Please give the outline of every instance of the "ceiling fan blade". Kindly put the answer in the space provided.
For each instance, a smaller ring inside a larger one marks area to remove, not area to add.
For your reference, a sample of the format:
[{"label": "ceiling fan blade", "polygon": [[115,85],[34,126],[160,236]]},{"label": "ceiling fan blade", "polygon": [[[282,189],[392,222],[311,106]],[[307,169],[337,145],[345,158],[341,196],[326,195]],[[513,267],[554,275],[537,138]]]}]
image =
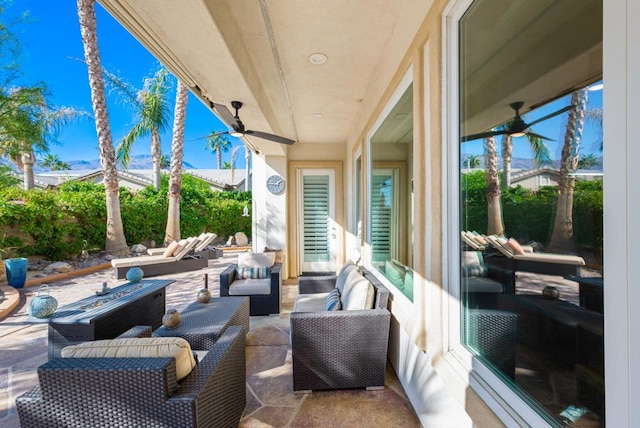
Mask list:
[{"label": "ceiling fan blade", "polygon": [[248,135],[251,135],[267,140],[275,142],[282,144],[291,145],[295,143],[295,141],[287,138],[267,133],[259,131],[247,130],[244,132]]},{"label": "ceiling fan blade", "polygon": [[549,141],[556,141],[552,139],[536,133],[532,132],[526,132],[526,134],[537,138]]},{"label": "ceiling fan blade", "polygon": [[220,135],[229,134],[229,131],[225,131],[221,132],[217,132],[205,135],[205,136],[189,140],[190,142],[192,141],[196,141],[206,139]]},{"label": "ceiling fan blade", "polygon": [[508,132],[505,130],[501,130],[499,131],[490,131],[482,133],[467,135],[469,136],[464,136],[461,138],[461,142],[465,142],[477,139],[506,134]]},{"label": "ceiling fan blade", "polygon": [[221,117],[224,122],[231,128],[235,129],[241,127],[236,118],[230,110],[224,105],[211,102],[211,104],[214,109]]},{"label": "ceiling fan blade", "polygon": [[556,116],[574,108],[576,107],[573,105],[569,105],[557,111],[542,117],[542,118],[537,119],[528,124],[528,128],[536,124]]}]

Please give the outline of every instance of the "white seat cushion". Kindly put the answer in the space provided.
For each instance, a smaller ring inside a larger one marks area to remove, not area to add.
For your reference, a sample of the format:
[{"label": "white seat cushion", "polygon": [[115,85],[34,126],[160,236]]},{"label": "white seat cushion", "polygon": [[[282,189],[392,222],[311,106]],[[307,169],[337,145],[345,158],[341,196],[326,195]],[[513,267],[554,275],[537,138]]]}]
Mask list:
[{"label": "white seat cushion", "polygon": [[344,285],[347,280],[352,274],[359,275],[358,269],[356,265],[352,261],[348,261],[341,269],[337,276],[335,286],[339,291],[341,295],[344,293]]},{"label": "white seat cushion", "polygon": [[266,278],[264,279],[237,279],[233,281],[229,287],[229,295],[235,296],[242,295],[269,295],[271,291],[271,278]]},{"label": "white seat cushion", "polygon": [[329,294],[327,291],[327,293],[323,293],[301,294],[297,296],[294,307],[293,312],[322,312],[326,311],[327,298]]},{"label": "white seat cushion", "polygon": [[196,365],[189,343],[185,339],[176,337],[163,337],[161,338],[132,338],[101,340],[68,346],[62,349],[61,354],[62,358],[140,358],[149,357],[153,358],[164,357],[173,357],[176,361],[176,374],[177,380],[181,380],[189,374]]}]

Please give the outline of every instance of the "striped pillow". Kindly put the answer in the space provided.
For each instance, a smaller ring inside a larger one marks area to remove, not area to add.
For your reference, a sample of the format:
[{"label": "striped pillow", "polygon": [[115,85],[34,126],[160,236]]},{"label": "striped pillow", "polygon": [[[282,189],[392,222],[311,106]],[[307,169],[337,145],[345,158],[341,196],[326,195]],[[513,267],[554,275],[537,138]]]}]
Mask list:
[{"label": "striped pillow", "polygon": [[242,267],[236,269],[236,275],[238,279],[263,279],[269,277],[269,266],[263,266],[261,267]]},{"label": "striped pillow", "polygon": [[341,310],[342,306],[340,299],[340,294],[338,289],[334,288],[329,294],[327,297],[326,308],[327,311],[336,311]]}]

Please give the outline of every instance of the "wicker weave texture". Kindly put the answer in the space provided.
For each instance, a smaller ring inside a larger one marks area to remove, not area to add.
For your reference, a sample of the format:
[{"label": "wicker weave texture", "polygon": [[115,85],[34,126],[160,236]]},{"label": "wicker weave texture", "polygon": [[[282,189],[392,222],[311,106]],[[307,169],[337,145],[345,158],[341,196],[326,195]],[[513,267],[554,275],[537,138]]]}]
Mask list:
[{"label": "wicker weave texture", "polygon": [[249,329],[249,299],[245,297],[223,297],[215,299],[206,304],[195,302],[189,305],[181,314],[181,321],[177,328],[171,329],[162,326],[153,332],[153,336],[164,337],[181,337],[188,341],[193,350],[208,350],[214,345],[229,326],[238,325],[244,328],[245,334]]},{"label": "wicker weave texture", "polygon": [[483,309],[470,310],[468,314],[469,319],[468,330],[468,343],[472,348],[476,350],[478,355],[496,366],[511,378],[515,378],[515,369],[516,347],[518,335],[518,314],[506,311]]},{"label": "wicker weave texture", "polygon": [[[281,276],[282,263],[277,263],[271,268],[270,275],[270,294],[266,295],[247,295],[250,299],[250,315],[252,316],[276,314],[280,313],[280,299],[282,283]],[[220,275],[220,297],[229,296],[229,288],[235,279],[237,264],[230,264]]]},{"label": "wicker weave texture", "polygon": [[39,385],[16,399],[21,428],[42,427],[83,427],[228,427],[237,426],[246,403],[245,388],[245,332],[241,326],[233,326],[228,329],[196,368],[178,385],[175,375],[175,361],[171,358],[129,358],[53,359],[38,369]]}]

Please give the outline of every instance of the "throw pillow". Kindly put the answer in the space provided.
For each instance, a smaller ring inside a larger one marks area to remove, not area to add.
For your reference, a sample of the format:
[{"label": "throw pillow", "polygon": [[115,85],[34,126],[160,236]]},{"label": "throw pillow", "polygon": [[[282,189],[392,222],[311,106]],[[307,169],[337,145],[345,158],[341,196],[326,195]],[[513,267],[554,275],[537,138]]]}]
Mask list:
[{"label": "throw pillow", "polygon": [[395,263],[387,260],[384,266],[384,275],[393,285],[402,290],[404,287],[404,278],[403,278],[405,274],[404,269],[400,270]]},{"label": "throw pillow", "polygon": [[236,275],[237,279],[263,279],[269,277],[269,266],[262,266],[260,267],[238,267],[236,270]]},{"label": "throw pillow", "polygon": [[406,297],[413,301],[413,292],[414,274],[412,270],[408,268],[407,267],[404,282],[404,286],[403,290],[402,290]]},{"label": "throw pillow", "polygon": [[176,359],[176,376],[178,381],[186,377],[196,365],[189,343],[185,339],[176,337],[161,337],[159,338],[132,338],[101,340],[83,343],[64,347],[60,353],[63,358],[119,358],[172,357]]},{"label": "throw pillow", "polygon": [[517,240],[513,239],[514,238],[509,238],[506,244],[509,248],[511,248],[514,253],[515,254],[522,255],[526,254],[524,250]]},{"label": "throw pillow", "polygon": [[356,271],[357,277],[350,277],[345,284],[344,291],[341,295],[342,306],[344,310],[360,310],[373,308],[375,293],[374,288],[368,280],[358,273]]},{"label": "throw pillow", "polygon": [[173,256],[174,253],[179,250],[180,246],[178,242],[174,240],[168,245],[163,253],[163,257],[169,257]]},{"label": "throw pillow", "polygon": [[482,277],[487,276],[488,272],[483,260],[482,253],[478,251],[463,251],[461,259],[461,270],[462,276],[469,277]]},{"label": "throw pillow", "polygon": [[342,267],[336,278],[335,286],[341,294],[343,294],[345,282],[348,276],[353,272],[357,272],[357,266],[351,261],[347,261]]},{"label": "throw pillow", "polygon": [[337,288],[333,288],[327,297],[326,308],[327,311],[337,311],[342,309],[342,306],[340,298],[340,294]]}]

